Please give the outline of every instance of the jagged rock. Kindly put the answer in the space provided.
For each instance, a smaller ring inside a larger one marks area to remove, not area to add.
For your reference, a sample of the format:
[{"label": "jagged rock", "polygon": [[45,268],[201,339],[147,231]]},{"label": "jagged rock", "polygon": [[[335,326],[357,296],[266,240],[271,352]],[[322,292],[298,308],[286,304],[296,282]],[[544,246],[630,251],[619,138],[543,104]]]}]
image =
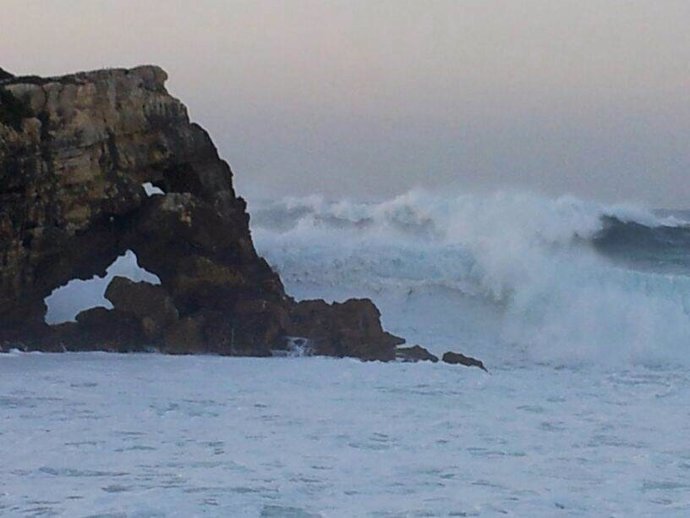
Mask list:
[{"label": "jagged rock", "polygon": [[[52,344],[120,350],[131,346],[152,347],[171,353],[211,352],[220,354],[267,355],[288,336],[303,336],[316,344],[318,354],[388,360],[395,358],[395,346],[403,341],[382,330],[379,312],[370,300],[356,300],[331,305],[316,301],[297,303],[285,294],[280,278],[256,252],[251,239],[245,201],[234,193],[231,168],[220,158],[210,138],[201,127],[189,121],[185,106],[165,91],[166,72],[153,65],[129,69],[109,69],[54,78],[8,77],[0,82],[0,323],[0,341],[20,341],[40,349]],[[123,280],[114,281],[107,292],[116,310],[94,310],[81,314],[76,324],[49,327],[44,322],[46,295],[71,280],[102,276],[111,262],[129,248],[137,255],[139,265],[160,277],[161,287],[154,288]],[[149,197],[142,186],[148,182],[166,194]]]},{"label": "jagged rock", "polygon": [[[130,70],[118,69],[83,73],[57,78],[15,78],[2,82],[1,89],[26,108],[19,131],[11,125],[0,124],[0,262],[0,319],[4,333],[13,328],[23,333],[43,327],[44,298],[69,280],[103,274],[106,267],[129,247],[136,252],[143,266],[159,275],[185,317],[212,299],[222,299],[221,287],[235,288],[227,279],[243,279],[244,292],[276,300],[286,298],[279,279],[253,249],[244,201],[234,195],[229,167],[219,156],[205,131],[189,121],[185,107],[164,90],[165,72],[156,67],[146,66]],[[170,195],[147,198],[141,185],[146,181],[161,187]],[[35,125],[39,131],[22,131]]]},{"label": "jagged rock", "polygon": [[6,325],[13,321],[24,327],[43,320],[43,299],[55,288],[74,278],[89,278],[95,273],[100,274],[123,251],[121,238],[128,225],[128,217],[148,200],[140,187],[143,180],[157,181],[171,162],[187,163],[190,146],[173,147],[180,142],[193,141],[197,130],[188,122],[184,106],[165,92],[162,81],[153,85],[150,77],[156,75],[149,66],[131,70],[108,70],[50,79],[16,78],[3,82],[0,88],[21,102],[33,116],[23,118],[21,127],[37,126],[38,132],[19,131],[11,126],[0,124],[0,256],[3,266],[0,275],[0,316]]},{"label": "jagged rock", "polygon": [[369,360],[389,361],[395,359],[395,347],[405,340],[384,331],[381,326],[379,311],[370,299],[351,299],[345,302],[329,304],[322,300],[308,300],[297,303],[290,311],[291,322],[288,331],[288,335],[307,337],[313,342],[315,354],[320,355],[343,357],[353,357]]},{"label": "jagged rock", "polygon": [[234,317],[230,322],[226,320],[226,324],[231,326],[230,333],[225,332],[225,336],[230,336],[233,341],[232,348],[235,354],[248,355],[248,347],[255,350],[260,356],[269,356],[272,348],[281,341],[289,325],[289,315],[287,307],[282,302],[274,302],[263,299],[240,299],[235,302],[232,313]]},{"label": "jagged rock", "polygon": [[486,372],[488,372],[483,363],[483,362],[477,359],[463,355],[463,354],[452,352],[446,352],[442,357],[442,361],[449,364],[458,364],[466,366],[474,367],[478,367]]},{"label": "jagged rock", "polygon": [[57,334],[63,347],[69,351],[102,350],[117,352],[144,351],[151,342],[146,337],[140,322],[134,315],[116,310],[111,310],[101,307],[97,307],[79,313],[76,318],[76,324],[65,324],[58,327]]},{"label": "jagged rock", "polygon": [[430,361],[436,364],[439,360],[438,357],[429,352],[428,350],[418,345],[410,347],[400,347],[395,350],[396,358],[400,361],[407,362]]},{"label": "jagged rock", "polygon": [[145,336],[150,340],[155,340],[163,334],[164,330],[178,321],[179,313],[172,300],[164,288],[144,282],[135,282],[123,277],[115,276],[106,289],[105,296],[113,305],[116,310],[134,316],[139,320]]}]

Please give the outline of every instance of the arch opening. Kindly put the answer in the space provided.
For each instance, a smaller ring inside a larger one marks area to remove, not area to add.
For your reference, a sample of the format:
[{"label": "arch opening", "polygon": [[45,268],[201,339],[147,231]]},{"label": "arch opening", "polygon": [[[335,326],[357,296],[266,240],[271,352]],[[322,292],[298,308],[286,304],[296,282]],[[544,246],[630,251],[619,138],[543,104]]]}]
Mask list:
[{"label": "arch opening", "polygon": [[67,322],[73,322],[78,314],[82,311],[96,307],[113,308],[112,304],[104,296],[106,289],[114,276],[122,276],[136,282],[142,281],[157,285],[161,283],[159,277],[139,266],[136,254],[131,250],[127,250],[124,254],[116,258],[114,262],[107,268],[105,276],[101,277],[95,275],[89,280],[74,279],[62,286],[55,289],[49,296],[44,299],[47,309],[45,316],[45,322],[50,325],[55,325]]}]

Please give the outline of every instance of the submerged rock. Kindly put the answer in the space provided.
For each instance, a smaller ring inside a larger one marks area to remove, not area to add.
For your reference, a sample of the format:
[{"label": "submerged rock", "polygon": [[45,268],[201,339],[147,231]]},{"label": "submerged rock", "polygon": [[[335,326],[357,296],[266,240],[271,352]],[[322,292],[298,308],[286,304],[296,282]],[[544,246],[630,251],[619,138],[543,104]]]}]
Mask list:
[{"label": "submerged rock", "polygon": [[484,365],[482,361],[459,353],[451,352],[445,352],[442,358],[442,361],[449,364],[458,364],[473,367],[477,367],[481,369],[486,372],[488,372]]},{"label": "submerged rock", "polygon": [[[221,158],[205,130],[190,121],[185,106],[165,90],[166,72],[152,65],[129,69],[108,69],[53,78],[16,77],[0,72],[0,320],[0,342],[22,342],[35,349],[78,349],[133,350],[152,347],[170,353],[211,352],[221,354],[267,356],[291,335],[308,338],[316,354],[383,360],[395,359],[395,347],[404,341],[382,330],[378,309],[367,298],[332,304],[321,301],[296,302],[286,294],[280,278],[256,252],[250,234],[245,201],[234,193],[231,168]],[[159,276],[160,287],[115,278],[106,292],[115,309],[98,308],[81,313],[74,324],[46,326],[44,298],[69,281],[103,275],[109,264],[126,250],[134,251],[142,268]],[[143,185],[159,188],[164,194],[149,196]]]},{"label": "submerged rock", "polygon": [[400,347],[396,349],[396,357],[399,361],[408,362],[429,361],[436,363],[439,361],[438,357],[429,352],[426,348],[417,345],[410,347]]}]

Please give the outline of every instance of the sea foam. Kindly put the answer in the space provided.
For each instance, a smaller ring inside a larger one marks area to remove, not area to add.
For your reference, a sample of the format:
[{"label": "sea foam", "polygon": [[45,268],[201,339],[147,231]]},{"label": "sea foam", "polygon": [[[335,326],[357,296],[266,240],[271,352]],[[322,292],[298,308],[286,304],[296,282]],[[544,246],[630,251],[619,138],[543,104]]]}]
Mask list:
[{"label": "sea foam", "polygon": [[[636,362],[649,363],[685,361],[690,337],[690,270],[677,269],[672,275],[650,262],[642,269],[605,253],[611,221],[618,225],[634,224],[650,231],[688,232],[684,220],[632,205],[609,206],[568,196],[552,199],[525,193],[464,194],[452,196],[415,191],[381,202],[328,201],[320,197],[292,198],[253,207],[252,230],[258,249],[280,273],[289,291],[300,298],[321,297],[340,299],[350,296],[370,296],[382,309],[386,326],[413,341],[421,341],[438,351],[454,345],[472,353],[550,362]],[[622,255],[631,259],[640,253],[631,241]],[[660,249],[653,252],[662,258],[666,250]]]}]

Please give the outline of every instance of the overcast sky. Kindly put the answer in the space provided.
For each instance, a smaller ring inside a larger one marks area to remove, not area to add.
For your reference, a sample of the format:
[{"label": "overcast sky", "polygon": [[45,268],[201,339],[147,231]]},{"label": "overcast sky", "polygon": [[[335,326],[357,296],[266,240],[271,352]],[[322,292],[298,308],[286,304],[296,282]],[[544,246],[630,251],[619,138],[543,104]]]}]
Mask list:
[{"label": "overcast sky", "polygon": [[55,75],[85,69],[155,63],[169,71],[168,89],[189,107],[191,116],[210,132],[220,151],[234,169],[238,191],[251,198],[320,193],[330,197],[385,197],[419,186],[458,190],[517,188],[607,200],[642,201],[652,206],[690,207],[690,2],[686,0],[613,1],[505,0],[222,1],[124,0],[0,0],[0,66],[16,74]]}]

